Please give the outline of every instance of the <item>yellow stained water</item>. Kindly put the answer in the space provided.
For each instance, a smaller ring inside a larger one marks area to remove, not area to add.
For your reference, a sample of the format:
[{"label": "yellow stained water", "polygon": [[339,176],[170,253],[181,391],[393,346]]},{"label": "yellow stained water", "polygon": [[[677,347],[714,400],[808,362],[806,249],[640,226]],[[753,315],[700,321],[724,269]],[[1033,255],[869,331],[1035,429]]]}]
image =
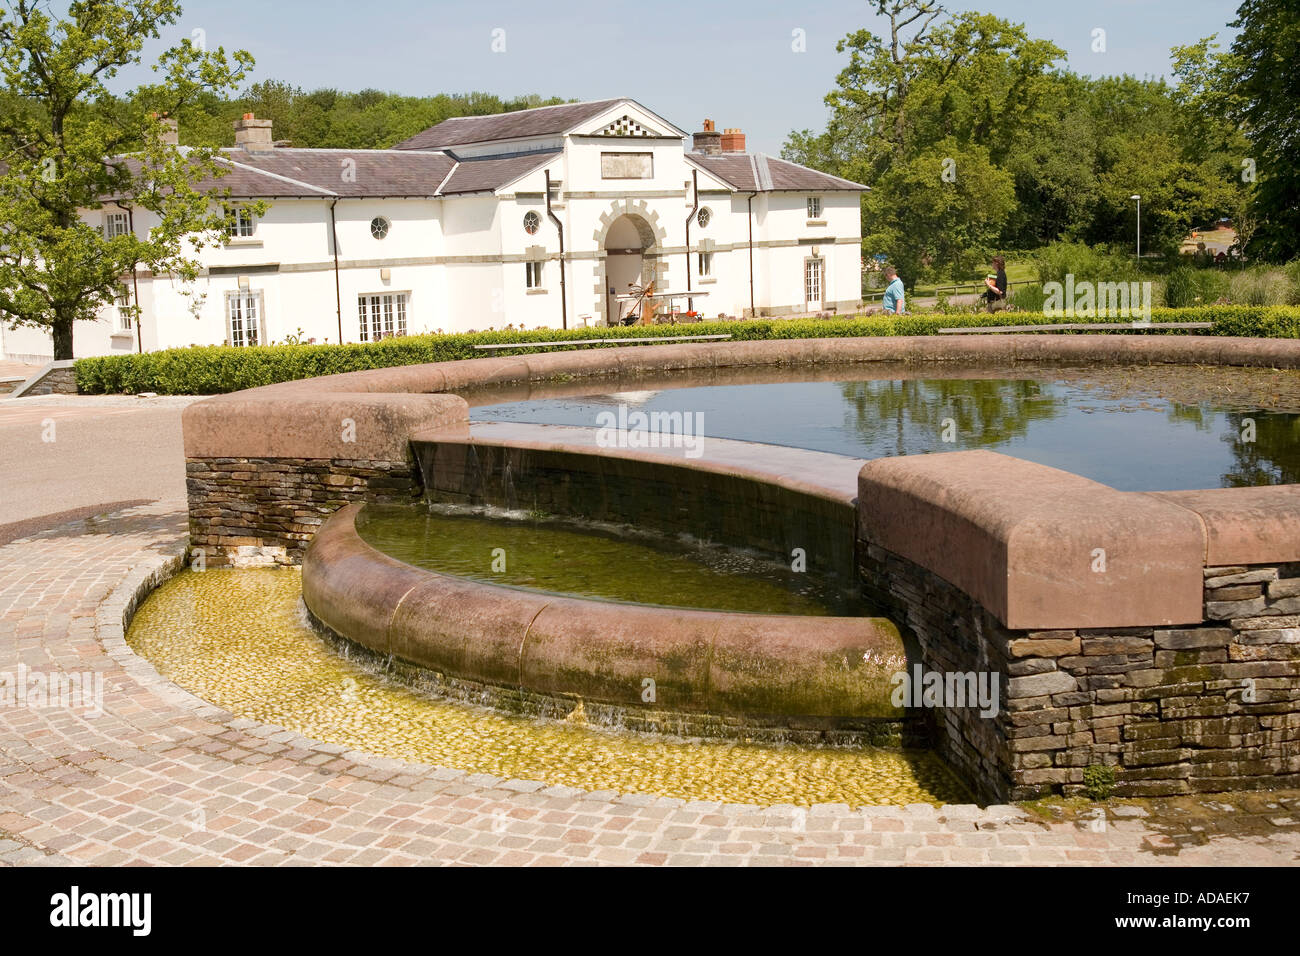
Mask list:
[{"label": "yellow stained water", "polygon": [[225,570],[185,571],[160,587],[138,610],[127,635],[128,644],[174,683],[236,715],[293,730],[311,738],[386,757],[586,789],[758,804],[835,802],[855,805],[961,802],[968,799],[935,754],[922,751],[805,748],[720,741],[685,741],[505,715],[473,706],[426,697],[376,675],[337,654],[307,625],[301,603],[301,574],[296,570]]}]

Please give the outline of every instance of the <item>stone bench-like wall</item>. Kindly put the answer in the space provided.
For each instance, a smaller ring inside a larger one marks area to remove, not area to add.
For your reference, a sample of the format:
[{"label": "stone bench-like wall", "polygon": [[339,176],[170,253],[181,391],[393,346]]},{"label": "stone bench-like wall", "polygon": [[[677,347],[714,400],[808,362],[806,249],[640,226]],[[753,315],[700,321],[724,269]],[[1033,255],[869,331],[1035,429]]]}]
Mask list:
[{"label": "stone bench-like wall", "polygon": [[858,549],[863,589],[918,638],[926,672],[998,675],[1002,705],[991,715],[955,698],[932,703],[939,747],[989,799],[1020,799],[1084,789],[1086,767],[1112,767],[1118,793],[1145,796],[1300,784],[1300,488],[1293,486],[1147,494],[1125,493],[1046,467],[984,451],[870,461],[860,473]]}]

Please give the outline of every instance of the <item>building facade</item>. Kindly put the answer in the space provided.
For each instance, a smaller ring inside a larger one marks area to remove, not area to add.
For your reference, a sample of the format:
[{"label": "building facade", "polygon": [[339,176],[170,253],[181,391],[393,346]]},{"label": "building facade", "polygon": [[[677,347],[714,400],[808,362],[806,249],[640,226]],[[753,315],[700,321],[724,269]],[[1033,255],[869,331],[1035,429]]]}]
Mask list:
[{"label": "building facade", "polygon": [[[196,253],[204,268],[197,282],[141,272],[124,280],[121,305],[137,304],[139,315],[114,307],[74,330],[77,357],[203,344],[249,345],[288,341],[365,342],[395,335],[507,328],[578,327],[618,323],[638,304],[628,297],[637,286],[675,295],[657,306],[707,317],[782,316],[852,310],[861,306],[860,195],[865,186],[746,150],[742,133],[705,124],[686,147],[687,133],[628,98],[446,120],[390,150],[299,149],[274,144],[270,122],[247,116],[236,125],[236,147],[220,153],[229,173],[216,182],[236,208],[236,224],[226,244]],[[4,329],[0,357],[39,360],[52,356],[52,342],[42,330]],[[149,214],[112,203],[85,213],[86,221],[109,231],[150,228]],[[262,216],[239,213],[239,202],[267,202]]]}]

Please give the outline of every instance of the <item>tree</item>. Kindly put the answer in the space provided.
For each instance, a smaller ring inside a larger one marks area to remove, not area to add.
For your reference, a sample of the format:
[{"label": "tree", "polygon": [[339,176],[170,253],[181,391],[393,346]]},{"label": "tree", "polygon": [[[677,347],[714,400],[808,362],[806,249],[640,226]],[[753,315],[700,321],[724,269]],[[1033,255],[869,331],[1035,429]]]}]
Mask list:
[{"label": "tree", "polygon": [[971,271],[979,261],[986,259],[1015,201],[1013,181],[1009,173],[991,163],[986,149],[978,146],[962,147],[951,137],[911,159],[894,163],[877,181],[864,200],[864,248],[886,252],[910,289],[921,276],[942,270],[953,276]]},{"label": "tree", "polygon": [[1236,117],[1245,124],[1246,133],[1258,155],[1241,158],[1252,162],[1259,173],[1254,196],[1258,222],[1252,244],[1254,254],[1279,261],[1300,256],[1300,166],[1295,161],[1300,152],[1300,6],[1293,0],[1247,0],[1238,8],[1236,20],[1230,25],[1239,29],[1227,58],[1218,64],[1222,68],[1214,87],[1236,107]]},{"label": "tree", "polygon": [[[73,0],[62,19],[54,20],[36,0],[14,0],[0,18],[0,74],[6,102],[0,126],[0,321],[50,329],[56,359],[72,359],[74,323],[91,319],[121,295],[124,281],[139,267],[192,279],[200,266],[189,256],[206,244],[218,241],[228,222],[214,180],[225,172],[210,149],[181,150],[166,143],[159,117],[174,117],[203,96],[234,89],[253,62],[247,52],[206,51],[186,40],[162,53],[153,67],[157,81],[141,85],[125,97],[114,97],[106,85],[123,69],[141,63],[141,47],[178,19],[182,8],[173,0]],[[109,233],[83,220],[82,211],[103,209],[107,203],[128,212],[132,221],[139,210],[152,214],[147,234]]]}]

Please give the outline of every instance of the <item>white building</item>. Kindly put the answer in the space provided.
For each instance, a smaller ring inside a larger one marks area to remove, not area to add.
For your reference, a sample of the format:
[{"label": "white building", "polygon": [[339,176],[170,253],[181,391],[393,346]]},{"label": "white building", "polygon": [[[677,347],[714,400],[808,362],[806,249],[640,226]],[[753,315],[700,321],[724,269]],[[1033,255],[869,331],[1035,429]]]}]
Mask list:
[{"label": "white building", "polygon": [[[236,124],[237,146],[220,154],[232,172],[216,182],[234,201],[260,199],[270,204],[265,216],[244,219],[224,247],[200,252],[203,275],[187,289],[176,276],[141,273],[124,281],[124,301],[139,303],[138,323],[112,309],[95,323],[78,323],[74,337],[77,357],[202,344],[260,345],[293,337],[320,342],[362,342],[404,333],[598,325],[629,312],[628,284],[655,282],[655,292],[696,293],[673,301],[673,307],[712,318],[848,311],[860,307],[860,193],[867,187],[745,149],[743,133],[715,131],[708,120],[685,149],[685,132],[628,98],[446,120],[390,150],[323,150],[275,146],[269,121],[247,116]],[[51,338],[39,329],[4,329],[0,357],[39,360],[52,356]],[[85,216],[108,230],[148,230],[150,214],[110,204]]]}]

